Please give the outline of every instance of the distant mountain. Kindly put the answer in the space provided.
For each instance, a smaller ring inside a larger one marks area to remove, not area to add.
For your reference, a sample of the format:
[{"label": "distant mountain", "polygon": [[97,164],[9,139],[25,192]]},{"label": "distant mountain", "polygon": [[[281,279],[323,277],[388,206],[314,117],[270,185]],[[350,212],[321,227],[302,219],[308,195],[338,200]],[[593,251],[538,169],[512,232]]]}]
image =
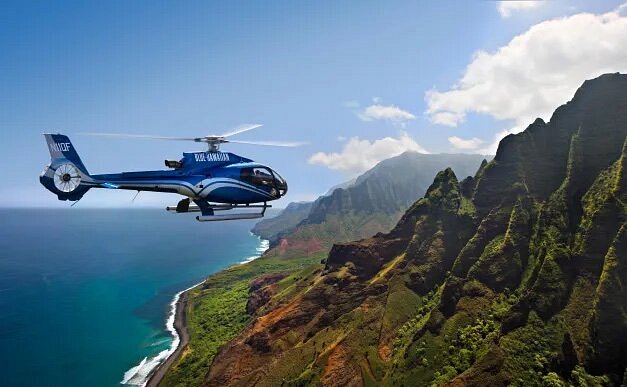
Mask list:
[{"label": "distant mountain", "polygon": [[[324,266],[311,267],[257,290],[265,297],[263,305],[257,302],[248,326],[216,354],[204,385],[270,385],[507,386],[618,386],[627,384],[627,75],[608,74],[584,83],[570,102],[558,108],[548,123],[538,119],[521,133],[503,138],[493,161],[482,165],[473,178],[460,181],[463,175],[447,168],[438,173],[423,198],[411,205],[392,231],[358,241],[333,245]],[[371,211],[394,213],[393,198],[400,198],[401,189],[389,189],[396,176],[365,180],[318,203],[302,227],[326,222],[335,214],[359,214]]]},{"label": "distant mountain", "polygon": [[[486,156],[463,154],[421,154],[413,152],[407,152],[400,155],[383,161],[359,177],[345,188],[334,189],[330,195],[321,197],[311,204],[306,215],[308,207],[304,205],[293,206],[275,218],[262,221],[254,228],[252,232],[271,240],[273,246],[277,246],[279,253],[288,250],[293,253],[310,253],[315,250],[329,248],[334,243],[366,237],[392,228],[409,205],[424,194],[435,174],[440,170],[450,167],[461,176],[467,176],[474,173]],[[300,222],[295,222],[301,216]]]},{"label": "distant mountain", "polygon": [[345,189],[335,189],[332,194],[317,201],[303,224],[315,224],[323,222],[331,216],[357,214],[369,215],[377,213],[388,214],[394,214],[404,210],[418,198],[423,196],[436,173],[445,168],[450,167],[460,175],[465,177],[473,175],[486,156],[469,154],[423,154],[412,152],[407,152],[398,156],[382,161],[373,168],[357,178],[354,184]]},{"label": "distant mountain", "polygon": [[357,178],[354,178],[350,180],[336,185],[330,188],[323,196],[329,196],[336,190],[341,188],[342,189],[346,189],[353,185],[356,182]]},{"label": "distant mountain", "polygon": [[256,223],[251,232],[260,237],[271,241],[275,243],[279,235],[287,231],[292,229],[303,221],[308,215],[313,205],[313,202],[292,202],[283,210],[273,217],[266,218]]},{"label": "distant mountain", "polygon": [[[275,216],[261,220],[254,226],[251,232],[259,236],[264,239],[270,240],[272,244],[279,240],[280,236],[290,231],[296,226],[306,219],[314,203],[312,202],[302,201],[304,202],[295,202],[289,203],[287,207]],[[356,179],[352,179],[348,181],[331,187],[325,194],[317,199],[331,195],[336,189],[346,189],[355,183]]]}]

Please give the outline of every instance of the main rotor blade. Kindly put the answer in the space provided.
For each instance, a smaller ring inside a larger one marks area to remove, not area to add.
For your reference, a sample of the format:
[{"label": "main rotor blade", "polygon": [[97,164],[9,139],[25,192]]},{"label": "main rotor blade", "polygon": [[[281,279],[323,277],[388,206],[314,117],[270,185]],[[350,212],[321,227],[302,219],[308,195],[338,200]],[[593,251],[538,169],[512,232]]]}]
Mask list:
[{"label": "main rotor blade", "polygon": [[308,144],[305,142],[293,142],[271,141],[247,141],[231,140],[227,140],[228,143],[248,144],[253,145],[288,147],[297,147]]},{"label": "main rotor blade", "polygon": [[231,131],[225,134],[219,135],[214,137],[228,137],[237,134],[245,132],[259,127],[263,125],[261,124],[244,124],[235,128]]},{"label": "main rotor blade", "polygon": [[77,134],[82,135],[96,136],[107,137],[131,138],[154,139],[163,140],[184,141],[200,141],[200,138],[190,138],[176,137],[160,136],[148,135],[132,134],[110,133],[81,132]]}]

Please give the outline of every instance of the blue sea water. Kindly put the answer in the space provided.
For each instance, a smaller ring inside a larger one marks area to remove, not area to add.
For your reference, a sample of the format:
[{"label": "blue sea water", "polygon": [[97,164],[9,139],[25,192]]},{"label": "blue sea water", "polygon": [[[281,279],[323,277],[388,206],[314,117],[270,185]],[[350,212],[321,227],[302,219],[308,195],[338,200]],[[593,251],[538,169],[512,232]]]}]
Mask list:
[{"label": "blue sea water", "polygon": [[119,386],[128,370],[170,348],[173,338],[165,327],[173,297],[180,291],[199,282],[209,274],[259,254],[260,240],[249,233],[255,221],[199,223],[191,216],[171,214],[157,209],[0,209],[0,386]]}]

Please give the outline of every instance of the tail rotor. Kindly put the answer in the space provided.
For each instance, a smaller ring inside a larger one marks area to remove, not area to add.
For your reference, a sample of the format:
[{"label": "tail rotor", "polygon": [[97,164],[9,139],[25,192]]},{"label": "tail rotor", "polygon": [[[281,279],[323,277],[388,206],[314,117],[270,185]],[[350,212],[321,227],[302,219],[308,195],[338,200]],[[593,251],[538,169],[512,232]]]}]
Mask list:
[{"label": "tail rotor", "polygon": [[60,165],[55,171],[54,174],[54,184],[56,188],[63,192],[68,193],[72,192],[78,188],[80,184],[81,180],[81,176],[79,170],[73,165],[69,163]]}]

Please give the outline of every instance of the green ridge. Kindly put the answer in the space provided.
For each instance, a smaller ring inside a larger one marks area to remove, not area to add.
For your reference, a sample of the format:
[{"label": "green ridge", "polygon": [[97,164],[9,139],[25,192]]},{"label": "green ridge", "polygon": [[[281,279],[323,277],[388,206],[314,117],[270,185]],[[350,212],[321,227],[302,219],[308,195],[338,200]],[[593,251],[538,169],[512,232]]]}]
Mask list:
[{"label": "green ridge", "polygon": [[[493,161],[482,163],[475,176],[460,183],[450,167],[438,173],[423,197],[412,204],[389,233],[353,242],[335,244],[327,256],[271,255],[258,261],[265,269],[248,271],[245,277],[226,277],[219,294],[198,294],[197,303],[212,306],[230,298],[239,313],[223,315],[222,325],[234,328],[222,337],[222,348],[216,355],[217,345],[197,356],[197,366],[173,371],[167,376],[209,385],[331,385],[436,386],[440,385],[493,386],[621,386],[627,374],[627,179],[624,172],[627,145],[627,75],[607,74],[583,84],[571,102],[557,109],[548,123],[538,119],[523,132],[504,138]],[[247,282],[260,274],[284,269],[289,276],[265,289],[273,295],[253,316],[241,314]],[[191,348],[213,341],[201,339],[215,329],[207,325],[204,332],[197,332]],[[336,233],[341,234],[344,222],[351,224],[350,212],[338,220]],[[202,307],[196,318],[206,314]],[[351,227],[362,228],[356,220]]]}]

